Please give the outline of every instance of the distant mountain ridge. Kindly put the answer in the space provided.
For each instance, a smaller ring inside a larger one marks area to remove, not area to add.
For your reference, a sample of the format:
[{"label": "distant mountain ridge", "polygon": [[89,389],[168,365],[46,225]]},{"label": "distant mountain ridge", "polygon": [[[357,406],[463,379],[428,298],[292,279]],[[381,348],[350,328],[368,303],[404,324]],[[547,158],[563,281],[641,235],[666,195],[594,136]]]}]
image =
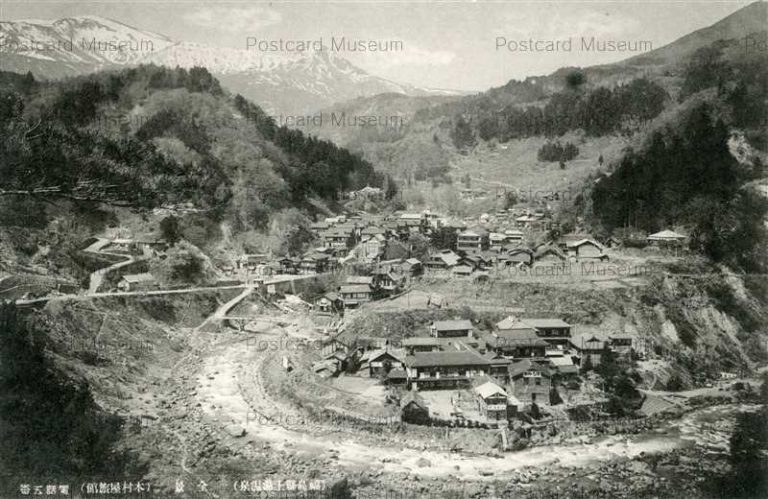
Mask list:
[{"label": "distant mountain ridge", "polygon": [[259,103],[268,112],[289,114],[304,113],[352,98],[392,92],[415,96],[460,94],[454,91],[423,88],[395,82],[369,74],[335,53],[324,51],[290,54],[241,49],[212,47],[201,44],[173,40],[161,34],[138,29],[117,21],[97,16],[80,16],[52,21],[30,20],[0,22],[0,70],[21,73],[32,72],[36,78],[54,79],[141,64],[153,63],[158,65],[188,69],[197,66],[205,67],[231,90]]},{"label": "distant mountain ridge", "polygon": [[[522,81],[510,80],[507,84],[472,95],[444,99],[397,96],[364,97],[346,102],[343,108],[350,115],[382,114],[400,117],[406,125],[398,129],[339,127],[328,126],[329,120],[316,133],[360,153],[386,171],[402,176],[405,171],[443,171],[451,165],[459,165],[459,175],[466,170],[474,172],[481,170],[480,165],[470,161],[452,147],[451,130],[455,130],[457,118],[464,117],[480,139],[480,118],[495,117],[502,121],[519,110],[529,107],[544,107],[551,97],[567,89],[567,77],[576,71],[584,74],[583,90],[626,85],[638,78],[649,79],[669,92],[672,103],[680,92],[686,66],[698,50],[717,46],[722,52],[723,60],[738,63],[759,61],[766,56],[765,42],[768,38],[768,3],[755,2],[711,25],[695,31],[655,50],[614,63],[581,68],[565,67],[547,75],[531,76]],[[478,163],[487,164],[486,158],[477,158]]]}]

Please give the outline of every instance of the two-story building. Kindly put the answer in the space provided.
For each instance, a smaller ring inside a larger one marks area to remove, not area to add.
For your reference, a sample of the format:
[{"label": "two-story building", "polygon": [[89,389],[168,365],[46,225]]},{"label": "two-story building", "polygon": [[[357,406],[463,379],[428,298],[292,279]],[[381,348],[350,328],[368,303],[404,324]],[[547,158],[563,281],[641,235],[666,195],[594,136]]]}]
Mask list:
[{"label": "two-story building", "polygon": [[581,365],[589,364],[594,367],[600,364],[605,349],[609,344],[606,340],[595,335],[583,334],[570,339],[570,346],[579,353],[581,357]]},{"label": "two-story building", "polygon": [[462,319],[458,320],[435,321],[430,326],[430,332],[433,337],[440,338],[472,337],[472,333],[475,328],[469,320]]},{"label": "two-story building", "polygon": [[544,357],[547,345],[546,341],[538,337],[538,336],[533,328],[517,328],[503,331],[497,330],[485,335],[484,338],[487,350],[503,356],[515,358]]},{"label": "two-story building", "polygon": [[629,354],[633,349],[636,336],[629,334],[622,334],[616,333],[609,336],[608,340],[611,350],[623,355]]},{"label": "two-story building", "polygon": [[534,328],[538,336],[549,344],[567,346],[570,344],[571,334],[571,325],[561,319],[555,318],[527,318],[523,321]]},{"label": "two-story building", "polygon": [[430,335],[429,337],[413,337],[405,338],[400,341],[400,344],[406,351],[410,355],[423,352],[432,352],[441,351],[443,347],[443,340]]},{"label": "two-story building", "polygon": [[397,222],[397,229],[398,235],[402,238],[406,238],[411,234],[422,233],[426,233],[428,228],[428,222],[424,214],[418,213],[402,213]]},{"label": "two-story building", "polygon": [[552,371],[546,366],[529,359],[525,359],[515,363],[510,366],[510,376],[512,381],[514,396],[521,401],[525,403],[549,404],[549,400],[551,385]]},{"label": "two-story building", "polygon": [[386,237],[382,234],[362,234],[360,240],[360,241],[356,248],[356,254],[361,260],[374,261],[378,260],[384,253],[387,243]]},{"label": "two-story building", "polygon": [[360,369],[365,372],[371,377],[384,377],[394,369],[404,369],[405,366],[404,361],[405,357],[402,351],[384,349],[382,350],[372,350],[364,353],[360,360],[361,364]]},{"label": "two-story building", "polygon": [[379,290],[386,295],[394,293],[403,287],[405,283],[405,276],[385,267],[378,267],[372,274],[374,288]]},{"label": "two-story building", "polygon": [[457,251],[467,253],[467,254],[478,253],[484,250],[488,249],[488,233],[481,229],[464,230],[458,234],[457,237],[456,247]]},{"label": "two-story building", "polygon": [[427,268],[431,270],[449,270],[459,264],[461,257],[448,248],[435,253],[431,253],[424,265]]},{"label": "two-story building", "polygon": [[286,257],[278,259],[279,271],[284,274],[296,274],[299,272],[301,264],[301,258]]},{"label": "two-story building", "polygon": [[483,355],[489,362],[489,376],[498,383],[504,384],[508,384],[511,382],[510,371],[509,367],[514,361],[488,349]]},{"label": "two-story building", "polygon": [[489,249],[496,251],[501,251],[501,250],[507,242],[507,238],[505,234],[496,232],[491,232],[489,235]]},{"label": "two-story building", "polygon": [[[514,403],[510,406],[508,393],[502,387],[490,381],[486,381],[473,389],[476,399],[478,407],[478,411],[487,421],[506,421],[515,413],[517,408]],[[512,410],[510,415],[510,407]]]},{"label": "two-story building", "polygon": [[330,257],[324,253],[316,252],[310,252],[303,256],[299,264],[299,273],[308,275],[326,272],[330,267]]},{"label": "two-story building", "polygon": [[505,230],[504,235],[506,236],[507,242],[515,244],[520,243],[524,238],[524,233],[519,230]]},{"label": "two-story building", "polygon": [[341,256],[346,255],[349,249],[354,243],[354,229],[346,227],[334,227],[336,228],[331,228],[321,233],[323,244],[326,248],[330,248],[336,255]]},{"label": "two-story building", "polygon": [[352,285],[366,285],[373,289],[374,283],[374,276],[348,275],[345,280],[345,284]]},{"label": "two-story building", "polygon": [[366,284],[348,284],[340,286],[339,293],[345,309],[353,309],[358,307],[362,304],[371,301],[372,297],[372,290],[370,286]]},{"label": "two-story building", "polygon": [[468,349],[466,350],[416,353],[405,358],[406,370],[409,381],[413,390],[430,389],[452,389],[469,388],[473,379],[479,376],[486,375],[489,370],[489,361],[475,351]]}]

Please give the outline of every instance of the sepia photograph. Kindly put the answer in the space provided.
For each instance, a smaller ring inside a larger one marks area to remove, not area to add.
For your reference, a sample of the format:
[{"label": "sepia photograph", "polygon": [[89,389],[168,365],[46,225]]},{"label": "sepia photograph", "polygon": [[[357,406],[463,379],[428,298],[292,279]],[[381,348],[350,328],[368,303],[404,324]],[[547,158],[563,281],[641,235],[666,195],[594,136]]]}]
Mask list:
[{"label": "sepia photograph", "polygon": [[768,2],[733,0],[285,0],[0,0],[0,499],[768,499]]}]

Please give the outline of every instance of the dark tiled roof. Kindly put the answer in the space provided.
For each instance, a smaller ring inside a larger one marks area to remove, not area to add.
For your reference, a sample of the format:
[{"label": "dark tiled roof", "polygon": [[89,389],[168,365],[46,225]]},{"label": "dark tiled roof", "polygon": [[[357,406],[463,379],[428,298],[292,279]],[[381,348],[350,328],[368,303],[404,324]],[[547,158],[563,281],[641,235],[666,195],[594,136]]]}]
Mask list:
[{"label": "dark tiled roof", "polygon": [[535,370],[541,372],[544,376],[550,377],[551,373],[550,369],[536,362],[534,362],[528,359],[524,359],[511,365],[510,368],[510,375],[514,377],[524,373],[530,370]]},{"label": "dark tiled roof", "polygon": [[433,325],[437,331],[447,331],[468,330],[473,329],[472,323],[468,320],[448,320],[444,321],[435,321]]},{"label": "dark tiled roof", "polygon": [[394,368],[387,374],[387,378],[392,379],[406,379],[407,377],[405,370],[404,370],[400,368]]},{"label": "dark tiled roof", "polygon": [[535,328],[561,328],[572,327],[568,323],[560,319],[556,318],[527,318],[522,320],[531,325]]},{"label": "dark tiled roof", "polygon": [[418,353],[406,358],[406,364],[410,367],[441,367],[475,365],[488,365],[489,361],[473,351],[465,350],[466,351],[444,352],[432,352]]},{"label": "dark tiled roof", "polygon": [[344,285],[340,287],[340,291],[342,294],[347,293],[371,293],[371,288],[366,284],[354,284],[352,285]]}]

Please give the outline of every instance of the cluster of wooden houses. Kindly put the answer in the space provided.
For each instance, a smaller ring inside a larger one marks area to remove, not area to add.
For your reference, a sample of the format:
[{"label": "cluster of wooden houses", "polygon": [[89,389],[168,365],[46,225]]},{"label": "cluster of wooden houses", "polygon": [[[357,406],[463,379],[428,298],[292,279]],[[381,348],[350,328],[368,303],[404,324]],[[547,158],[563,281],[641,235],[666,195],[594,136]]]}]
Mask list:
[{"label": "cluster of wooden houses", "polygon": [[[538,262],[545,264],[555,264],[569,260],[604,260],[608,258],[603,245],[587,234],[574,234],[563,236],[560,240],[532,247],[525,244],[526,236],[540,228],[539,224],[549,219],[543,213],[527,211],[517,216],[510,212],[511,220],[498,219],[500,215],[488,220],[475,220],[474,225],[467,226],[467,222],[452,222],[428,210],[420,213],[403,213],[387,216],[360,213],[328,217],[312,224],[310,228],[316,239],[311,249],[302,255],[291,255],[267,262],[260,260],[258,266],[263,274],[268,271],[289,274],[312,274],[329,272],[341,266],[359,263],[368,264],[397,259],[408,260],[413,257],[413,249],[408,242],[410,235],[419,234],[428,237],[437,231],[448,229],[455,232],[455,243],[450,247],[433,247],[426,255],[418,254],[426,270],[447,271],[458,276],[465,276],[495,268],[510,266],[531,266]],[[260,270],[251,268],[253,263],[248,261],[249,271]],[[271,265],[272,269],[260,268]]]},{"label": "cluster of wooden houses", "polygon": [[344,257],[359,244],[364,243],[374,247],[383,246],[386,241],[393,238],[403,240],[411,234],[418,233],[427,235],[433,231],[441,227],[444,221],[441,217],[428,211],[418,213],[402,213],[398,215],[386,216],[380,216],[363,213],[329,217],[312,224],[310,228],[319,241],[320,246],[335,249],[338,257]]},{"label": "cluster of wooden houses", "polygon": [[[577,376],[582,359],[588,356],[592,365],[598,365],[606,347],[620,354],[632,351],[636,338],[628,335],[615,335],[604,339],[573,337],[571,325],[558,318],[519,318],[510,316],[497,323],[491,331],[478,331],[470,320],[460,319],[433,322],[429,328],[429,335],[406,338],[398,341],[379,339],[361,341],[345,340],[341,335],[327,342],[324,362],[335,358],[339,371],[349,362],[359,362],[358,372],[364,375],[381,379],[389,384],[402,386],[412,391],[451,389],[473,389],[488,382],[494,383],[509,397],[513,397],[522,404],[549,404],[553,376],[563,380]],[[325,372],[332,374],[332,369]]]},{"label": "cluster of wooden houses", "polygon": [[[427,236],[441,228],[454,228],[456,235],[455,246],[448,248],[433,247],[422,263],[425,269],[436,271],[449,271],[454,275],[465,276],[481,271],[512,266],[554,265],[570,261],[605,261],[609,259],[606,248],[620,243],[612,237],[603,244],[589,234],[566,234],[556,240],[535,246],[525,245],[526,235],[537,230],[538,223],[547,220],[542,213],[529,213],[515,218],[514,224],[484,223],[468,227],[453,225],[437,215],[424,213],[405,213],[393,218],[362,218],[332,217],[312,225],[312,229],[318,239],[318,246],[301,257],[286,257],[280,260],[280,270],[285,273],[313,273],[331,270],[334,266],[354,262],[376,262],[389,258],[409,258],[411,253],[403,244],[413,232]],[[664,248],[679,248],[687,237],[669,230],[647,236],[648,244]]]},{"label": "cluster of wooden houses", "polygon": [[326,293],[315,301],[315,311],[322,313],[339,313],[344,310],[358,308],[361,304],[369,302],[374,299],[387,297],[397,293],[405,288],[410,280],[421,275],[423,271],[423,267],[420,261],[416,259],[411,258],[379,262],[369,275],[354,275],[348,276],[343,284],[335,291]]}]

